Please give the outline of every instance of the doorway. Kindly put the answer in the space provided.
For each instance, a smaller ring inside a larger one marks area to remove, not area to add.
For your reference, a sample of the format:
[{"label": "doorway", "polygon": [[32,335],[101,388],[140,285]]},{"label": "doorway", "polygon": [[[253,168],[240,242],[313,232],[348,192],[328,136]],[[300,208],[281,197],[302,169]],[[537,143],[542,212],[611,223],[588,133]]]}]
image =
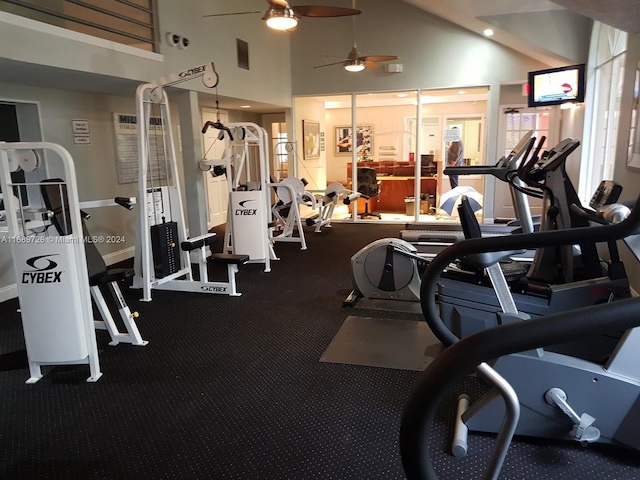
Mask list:
[{"label": "doorway", "polygon": [[[207,202],[207,224],[209,229],[225,223],[227,218],[228,200],[228,184],[226,175],[213,176],[212,171],[204,172],[205,179]],[[210,160],[218,160],[222,159],[225,146],[225,142],[218,139],[218,130],[211,128],[206,131],[203,137],[205,159]],[[202,113],[202,123],[204,124],[208,121],[215,122],[219,120],[224,124],[228,123],[228,116],[227,112],[221,112],[211,109],[203,108]]]}]

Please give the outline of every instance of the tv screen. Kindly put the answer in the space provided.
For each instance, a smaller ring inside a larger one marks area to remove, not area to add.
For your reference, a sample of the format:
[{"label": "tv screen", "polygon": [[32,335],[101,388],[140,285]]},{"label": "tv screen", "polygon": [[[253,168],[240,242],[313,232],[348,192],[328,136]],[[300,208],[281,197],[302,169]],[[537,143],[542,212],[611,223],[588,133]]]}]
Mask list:
[{"label": "tv screen", "polygon": [[529,93],[528,91],[528,103],[529,107],[534,107],[561,104],[567,102],[584,102],[585,78],[585,68],[584,64],[569,66],[530,72],[528,76]]}]

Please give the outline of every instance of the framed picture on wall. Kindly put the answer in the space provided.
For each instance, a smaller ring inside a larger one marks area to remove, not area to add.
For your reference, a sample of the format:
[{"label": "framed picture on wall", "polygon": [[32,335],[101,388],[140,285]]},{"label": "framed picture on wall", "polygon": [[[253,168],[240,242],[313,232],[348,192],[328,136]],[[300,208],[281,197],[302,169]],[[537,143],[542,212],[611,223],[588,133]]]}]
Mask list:
[{"label": "framed picture on wall", "polygon": [[[373,126],[369,125],[358,125],[356,128],[356,151],[359,156],[372,155],[373,149]],[[351,155],[353,146],[353,140],[352,127],[348,126],[337,126],[335,129],[335,155]]]},{"label": "framed picture on wall", "polygon": [[316,159],[320,157],[320,122],[308,120],[303,120],[302,132],[303,132],[303,160]]}]

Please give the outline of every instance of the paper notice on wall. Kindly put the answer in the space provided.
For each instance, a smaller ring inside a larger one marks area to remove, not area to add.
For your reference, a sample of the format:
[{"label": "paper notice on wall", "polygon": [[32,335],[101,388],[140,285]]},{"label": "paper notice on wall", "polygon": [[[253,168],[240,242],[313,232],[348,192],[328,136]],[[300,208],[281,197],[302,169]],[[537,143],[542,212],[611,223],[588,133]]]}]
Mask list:
[{"label": "paper notice on wall", "polygon": [[[137,119],[135,114],[113,113],[114,121],[118,179],[118,184],[134,183],[138,181],[138,148]],[[167,179],[167,169],[164,144],[166,131],[163,125],[161,117],[150,117],[149,124],[147,160],[148,170],[147,177],[150,184]]]},{"label": "paper notice on wall", "polygon": [[445,129],[444,142],[449,142],[460,141],[460,131],[456,128]]},{"label": "paper notice on wall", "polygon": [[91,143],[90,130],[89,125],[89,121],[84,119],[72,119],[72,125],[73,141],[75,145],[90,145]]}]

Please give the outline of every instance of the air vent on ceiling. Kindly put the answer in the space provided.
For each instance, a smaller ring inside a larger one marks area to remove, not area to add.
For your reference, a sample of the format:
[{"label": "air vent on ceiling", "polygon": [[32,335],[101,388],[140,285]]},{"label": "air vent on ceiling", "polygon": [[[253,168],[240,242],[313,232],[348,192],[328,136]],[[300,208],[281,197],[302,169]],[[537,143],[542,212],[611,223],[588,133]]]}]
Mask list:
[{"label": "air vent on ceiling", "polygon": [[237,61],[238,67],[244,69],[249,70],[249,50],[248,43],[240,39],[236,39],[237,41]]}]

